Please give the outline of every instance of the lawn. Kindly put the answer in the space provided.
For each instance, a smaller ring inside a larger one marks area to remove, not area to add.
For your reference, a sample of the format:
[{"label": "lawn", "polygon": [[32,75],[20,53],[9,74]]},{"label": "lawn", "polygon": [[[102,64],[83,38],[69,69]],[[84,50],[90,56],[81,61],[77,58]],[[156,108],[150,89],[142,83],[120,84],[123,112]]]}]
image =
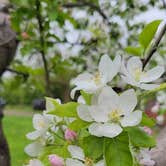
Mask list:
[{"label": "lawn", "polygon": [[28,160],[28,156],[24,153],[24,147],[30,142],[25,138],[26,133],[33,130],[32,127],[32,119],[31,117],[21,116],[5,116],[4,121],[3,119],[4,131],[6,136],[9,144],[11,155],[11,161],[12,165],[10,166],[22,166],[24,162]]}]

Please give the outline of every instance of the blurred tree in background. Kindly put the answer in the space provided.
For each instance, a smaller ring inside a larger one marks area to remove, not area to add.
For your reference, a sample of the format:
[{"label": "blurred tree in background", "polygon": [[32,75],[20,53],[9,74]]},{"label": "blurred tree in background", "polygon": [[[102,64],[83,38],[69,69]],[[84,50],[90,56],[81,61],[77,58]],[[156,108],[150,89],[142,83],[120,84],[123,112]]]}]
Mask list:
[{"label": "blurred tree in background", "polygon": [[[138,33],[143,27],[145,23],[152,21],[152,19],[162,19],[165,15],[165,5],[164,1],[153,1],[155,0],[139,1],[134,0],[118,1],[97,0],[89,1],[69,1],[61,0],[57,1],[45,0],[11,0],[11,23],[18,35],[19,47],[17,51],[17,55],[10,68],[11,70],[16,72],[10,76],[6,73],[2,79],[2,83],[0,89],[1,95],[9,101],[7,102],[14,104],[18,103],[25,104],[30,104],[34,98],[41,98],[45,96],[59,97],[64,101],[69,101],[69,94],[70,84],[69,80],[79,73],[87,69],[92,72],[101,55],[107,54],[113,57],[119,54],[122,55],[134,55],[143,57],[144,51],[136,42],[138,37]],[[155,59],[151,62],[152,64],[163,63],[165,47]],[[19,72],[24,73],[24,75],[18,75]]]}]

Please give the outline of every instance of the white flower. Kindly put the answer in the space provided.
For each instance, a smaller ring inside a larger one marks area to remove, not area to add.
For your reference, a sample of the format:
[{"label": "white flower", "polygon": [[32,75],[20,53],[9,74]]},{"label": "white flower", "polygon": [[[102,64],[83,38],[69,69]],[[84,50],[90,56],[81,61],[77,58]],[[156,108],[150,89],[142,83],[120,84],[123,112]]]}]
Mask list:
[{"label": "white flower", "polygon": [[36,129],[35,131],[31,132],[26,135],[28,139],[33,140],[35,140],[40,137],[44,135],[45,135],[46,132],[49,127],[50,121],[50,119],[46,116],[39,114],[35,114],[33,117],[33,125],[34,129]]},{"label": "white flower", "polygon": [[57,49],[60,53],[62,57],[62,61],[63,60],[67,59],[71,57],[75,57],[79,55],[80,52],[83,48],[83,46],[78,44],[77,45],[73,45],[73,47],[71,44],[67,43],[63,43],[63,44],[60,43],[56,45]]},{"label": "white flower", "polygon": [[49,23],[49,27],[50,27],[49,33],[56,36],[61,40],[65,39],[64,38],[64,33],[61,27],[59,27],[59,23],[55,21],[53,21]]},{"label": "white flower", "polygon": [[147,84],[150,82],[154,81],[160,77],[164,72],[164,67],[157,66],[150,70],[146,72],[144,71],[142,71],[142,64],[141,60],[137,57],[131,57],[128,61],[126,67],[123,62],[121,67],[123,75],[122,74],[122,79],[129,84],[133,85],[134,86],[142,88],[140,89],[150,90],[155,88],[159,86],[155,84]]},{"label": "white flower", "polygon": [[44,166],[40,160],[36,159],[32,159],[32,161],[31,159],[28,165],[25,166]]},{"label": "white flower", "polygon": [[92,124],[90,124],[89,129],[90,134],[100,137],[104,136],[112,138],[117,136],[118,135],[123,131],[122,127],[135,126],[139,124],[142,118],[142,112],[140,111],[134,111],[133,113],[134,108],[136,107],[137,101],[136,95],[133,89],[128,90],[119,95],[115,92],[109,87],[108,86],[103,88],[97,99],[97,104],[90,106],[84,105],[80,105],[77,110],[78,115],[81,119],[86,121],[88,122],[92,122]]},{"label": "white flower", "polygon": [[84,150],[79,147],[74,145],[70,145],[68,146],[68,150],[70,153],[72,158],[67,158],[66,161],[66,166],[93,166],[91,165],[96,166],[105,166],[104,161],[105,160],[102,160],[95,164],[92,159],[89,158],[85,156],[84,152],[82,151]]},{"label": "white flower", "polygon": [[140,164],[146,166],[154,166],[155,164],[155,160],[154,162],[151,158],[150,151],[147,149],[144,149],[140,150],[140,155],[139,153],[138,159]]},{"label": "white flower", "polygon": [[157,124],[162,125],[164,124],[165,118],[164,120],[164,115],[160,115],[156,117],[157,123]]},{"label": "white flower", "polygon": [[29,156],[33,157],[35,157],[39,156],[39,155],[43,150],[44,146],[43,142],[38,140],[38,141],[32,143],[26,146],[24,150],[26,154],[27,153]]},{"label": "white flower", "polygon": [[113,62],[108,55],[103,55],[99,63],[98,71],[93,75],[90,73],[84,73],[79,75],[79,76],[72,80],[72,84],[76,85],[76,87],[72,90],[71,95],[72,98],[74,98],[75,92],[77,90],[83,90],[90,93],[93,93],[102,88],[115,77],[115,76],[119,71],[121,63],[121,58],[120,56],[116,56]]}]

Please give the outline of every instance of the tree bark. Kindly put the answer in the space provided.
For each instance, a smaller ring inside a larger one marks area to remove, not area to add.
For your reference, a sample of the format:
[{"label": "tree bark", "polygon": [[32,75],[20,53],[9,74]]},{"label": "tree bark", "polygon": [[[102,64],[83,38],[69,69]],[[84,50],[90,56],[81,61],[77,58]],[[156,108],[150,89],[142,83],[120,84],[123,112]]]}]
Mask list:
[{"label": "tree bark", "polygon": [[3,132],[2,117],[3,119],[3,111],[1,107],[0,109],[0,166],[10,166],[10,155],[7,141]]},{"label": "tree bark", "polygon": [[[7,18],[5,14],[1,13],[0,14],[0,78],[2,74],[3,74],[7,67],[11,62],[15,55],[16,50],[17,46],[16,34],[12,31],[6,19]],[[10,166],[10,155],[7,141],[4,135],[3,130],[2,120],[3,116],[3,107],[4,106],[0,105],[0,166]],[[4,17],[4,21],[3,19]]]}]

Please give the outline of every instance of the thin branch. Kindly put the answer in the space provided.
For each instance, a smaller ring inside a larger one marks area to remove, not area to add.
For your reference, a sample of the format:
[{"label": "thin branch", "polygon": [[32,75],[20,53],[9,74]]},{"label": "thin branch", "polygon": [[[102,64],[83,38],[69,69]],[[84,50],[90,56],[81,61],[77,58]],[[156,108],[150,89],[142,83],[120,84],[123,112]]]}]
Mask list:
[{"label": "thin branch", "polygon": [[25,78],[26,78],[30,75],[27,73],[21,72],[13,69],[7,68],[6,67],[6,71],[8,71],[22,76]]},{"label": "thin branch", "polygon": [[46,92],[48,93],[47,95],[51,94],[50,93],[50,78],[49,73],[48,66],[45,54],[45,49],[44,34],[44,28],[42,22],[42,18],[40,10],[41,6],[41,4],[40,0],[36,0],[36,18],[38,22],[39,27],[40,39],[40,47],[41,45],[40,52],[43,62],[45,71],[45,76],[46,88]]},{"label": "thin branch", "polygon": [[111,23],[109,22],[107,17],[101,9],[100,7],[90,2],[84,1],[83,2],[71,3],[64,4],[62,5],[64,8],[68,8],[83,7],[89,7],[94,10],[98,12],[103,18],[106,22],[107,20],[108,25],[109,24]]},{"label": "thin branch", "polygon": [[149,49],[146,54],[147,56],[148,57],[144,60],[143,65],[143,71],[145,67],[148,63],[152,57],[153,55],[156,51],[160,42],[166,31],[166,20],[165,20],[160,24],[164,24],[162,25],[161,25],[160,29],[155,36]]}]

